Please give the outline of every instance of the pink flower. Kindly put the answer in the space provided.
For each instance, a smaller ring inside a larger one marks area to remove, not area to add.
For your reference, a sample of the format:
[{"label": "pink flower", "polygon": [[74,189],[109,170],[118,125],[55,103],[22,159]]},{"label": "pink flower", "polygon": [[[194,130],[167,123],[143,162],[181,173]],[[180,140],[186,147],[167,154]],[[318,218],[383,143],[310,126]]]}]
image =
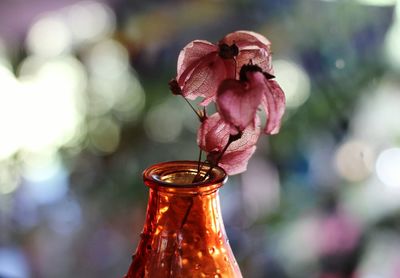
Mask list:
[{"label": "pink flower", "polygon": [[242,67],[240,74],[240,80],[228,79],[222,82],[218,89],[216,101],[219,113],[224,120],[241,132],[250,125],[254,125],[258,109],[262,104],[267,117],[266,125],[264,129],[264,133],[269,134],[275,134],[279,132],[281,121],[285,108],[285,96],[282,90],[276,81],[272,80],[273,76],[268,73],[263,72],[260,67],[253,65],[246,65]]},{"label": "pink flower", "polygon": [[[255,124],[244,129],[242,133],[237,135],[237,140],[232,141],[231,128],[229,124],[224,121],[218,113],[215,113],[204,120],[199,129],[197,139],[197,143],[202,150],[208,153],[207,160],[213,165],[218,165],[224,169],[229,175],[237,174],[245,171],[247,167],[248,161],[256,149],[256,143],[260,135],[259,121],[257,117],[255,120]],[[225,149],[229,141],[230,143],[226,150]]]},{"label": "pink flower", "polygon": [[193,100],[199,97],[205,98],[200,104],[205,106],[212,101],[214,101],[219,84],[224,80],[230,78],[234,79],[238,76],[240,68],[251,61],[267,72],[272,72],[269,40],[261,35],[250,31],[237,31],[227,35],[216,45],[204,40],[196,40],[191,42],[183,48],[179,55],[177,66],[177,77],[169,83],[174,94],[182,94],[185,98]]},{"label": "pink flower", "polygon": [[[257,33],[249,31],[236,31],[225,36],[220,42],[224,44],[229,45],[235,44],[239,50],[239,54],[236,58],[236,68],[240,70],[242,66],[251,63],[259,66],[262,70],[271,74],[273,73],[271,59],[272,57],[270,48],[271,44],[268,39],[261,35]],[[237,71],[237,75],[240,73]]]},{"label": "pink flower", "polygon": [[285,95],[274,79],[271,60],[270,42],[260,34],[248,31],[237,31],[227,35],[216,44],[201,40],[196,40],[186,45],[179,55],[177,66],[177,76],[169,84],[172,92],[191,100],[202,97],[203,99],[200,105],[207,106],[211,101],[216,101],[218,112],[207,118],[205,106],[202,112],[197,110],[189,103],[201,121],[201,125],[198,131],[197,142],[200,148],[207,153],[207,161],[213,166],[219,165],[229,174],[236,174],[245,171],[249,160],[256,148],[256,143],[260,135],[260,122],[257,113],[261,105],[264,109],[267,121],[263,132],[267,134],[276,134],[279,130],[285,106]]}]

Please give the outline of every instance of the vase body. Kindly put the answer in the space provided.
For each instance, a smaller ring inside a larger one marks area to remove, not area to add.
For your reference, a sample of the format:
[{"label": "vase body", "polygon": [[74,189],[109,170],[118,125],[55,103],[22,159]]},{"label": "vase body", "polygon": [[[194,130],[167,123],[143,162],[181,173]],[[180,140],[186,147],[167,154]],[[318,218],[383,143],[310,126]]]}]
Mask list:
[{"label": "vase body", "polygon": [[151,278],[176,277],[242,277],[227,238],[221,214],[219,201],[218,190],[228,178],[225,173],[220,167],[215,167],[209,171],[209,166],[203,166],[201,170],[202,174],[209,172],[208,178],[205,182],[192,183],[197,171],[197,162],[185,161],[176,161],[157,164],[150,167],[143,173],[144,182],[149,188],[149,197],[145,222],[143,231],[126,278],[147,277]]}]

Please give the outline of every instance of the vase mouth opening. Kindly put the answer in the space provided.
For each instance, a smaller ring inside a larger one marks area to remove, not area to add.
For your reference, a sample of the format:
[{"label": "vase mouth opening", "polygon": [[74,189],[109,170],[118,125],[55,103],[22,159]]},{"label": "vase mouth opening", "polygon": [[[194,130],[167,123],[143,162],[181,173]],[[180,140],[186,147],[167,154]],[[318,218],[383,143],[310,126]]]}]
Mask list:
[{"label": "vase mouth opening", "polygon": [[[225,183],[227,179],[227,174],[223,169],[217,166],[211,168],[209,164],[200,163],[200,168],[197,161],[172,161],[168,162],[164,162],[155,164],[146,169],[143,173],[144,181],[149,187],[157,189],[172,189],[175,191],[179,190],[184,192],[192,190],[199,191],[207,191],[217,189]],[[200,169],[200,177],[208,176],[202,181],[195,181],[198,176],[198,169]]]}]

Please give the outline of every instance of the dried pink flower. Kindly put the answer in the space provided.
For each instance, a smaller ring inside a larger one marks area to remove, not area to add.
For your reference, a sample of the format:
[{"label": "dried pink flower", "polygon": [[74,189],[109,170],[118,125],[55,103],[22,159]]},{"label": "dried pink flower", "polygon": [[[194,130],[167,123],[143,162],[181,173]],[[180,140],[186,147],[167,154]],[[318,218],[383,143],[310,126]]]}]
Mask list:
[{"label": "dried pink flower", "polygon": [[[271,52],[270,48],[271,44],[268,39],[260,34],[250,31],[236,31],[225,36],[220,42],[220,43],[229,45],[234,44],[239,48],[239,54],[236,58],[236,68],[240,70],[242,66],[251,63],[259,66],[262,70],[271,74],[273,73],[271,60],[272,60]],[[239,72],[237,69],[237,75]]]},{"label": "dried pink flower", "polygon": [[199,97],[205,98],[200,104],[205,106],[215,99],[218,86],[223,80],[231,78],[234,79],[238,76],[238,69],[252,61],[254,63],[258,65],[265,71],[271,73],[272,69],[271,65],[270,44],[266,38],[259,34],[248,31],[237,31],[227,35],[216,45],[204,40],[196,40],[191,42],[183,48],[179,55],[177,66],[177,75],[176,79],[172,81],[175,94],[179,93],[188,99],[193,100]]},{"label": "dried pink flower", "polygon": [[[257,113],[260,107],[264,108],[267,120],[264,130],[265,134],[275,134],[279,132],[281,121],[285,106],[285,97],[281,88],[274,79],[271,59],[270,42],[260,34],[248,31],[237,31],[227,35],[216,44],[201,40],[195,40],[186,45],[179,55],[177,66],[177,77],[169,82],[170,89],[174,94],[182,96],[186,99],[194,100],[199,97],[203,98],[200,105],[204,106],[202,110],[197,110],[187,101],[191,108],[195,111],[201,122],[197,137],[197,142],[201,150],[207,152],[207,161],[213,166],[219,165],[230,175],[240,173],[246,170],[248,161],[256,149],[256,143],[260,135],[261,130]],[[206,107],[212,100],[216,102],[218,112],[208,117],[206,113]]]},{"label": "dried pink flower", "polygon": [[240,74],[240,80],[228,79],[222,82],[218,89],[217,96],[217,104],[218,110],[224,120],[241,132],[250,125],[254,125],[258,109],[262,104],[267,117],[267,122],[263,133],[270,134],[275,134],[279,132],[282,117],[284,113],[285,105],[285,97],[282,90],[276,81],[272,80],[273,76],[268,73],[264,73],[260,67],[253,65],[246,65],[242,67]]},{"label": "dried pink flower", "polygon": [[231,136],[231,126],[222,119],[219,113],[215,113],[204,120],[199,128],[197,140],[199,147],[204,151],[208,153],[207,160],[213,165],[218,165],[224,169],[229,175],[237,174],[245,171],[247,167],[248,161],[253,154],[256,148],[256,144],[260,135],[259,119],[255,118],[255,124],[247,127],[241,134]]}]

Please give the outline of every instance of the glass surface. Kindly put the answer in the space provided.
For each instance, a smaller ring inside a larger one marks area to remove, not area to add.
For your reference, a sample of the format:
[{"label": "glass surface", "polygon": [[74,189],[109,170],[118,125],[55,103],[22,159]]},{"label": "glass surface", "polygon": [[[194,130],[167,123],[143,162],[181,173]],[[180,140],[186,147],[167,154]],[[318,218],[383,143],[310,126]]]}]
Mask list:
[{"label": "glass surface", "polygon": [[[197,162],[185,161],[181,162],[170,162],[157,164],[144,171],[144,183],[150,188],[146,219],[141,238],[126,278],[143,277],[242,277],[227,238],[221,214],[219,201],[218,190],[226,180],[226,173],[220,168],[214,168],[206,181],[193,184],[190,183],[197,174]],[[209,166],[204,166],[201,171],[203,175],[209,170]]]}]

